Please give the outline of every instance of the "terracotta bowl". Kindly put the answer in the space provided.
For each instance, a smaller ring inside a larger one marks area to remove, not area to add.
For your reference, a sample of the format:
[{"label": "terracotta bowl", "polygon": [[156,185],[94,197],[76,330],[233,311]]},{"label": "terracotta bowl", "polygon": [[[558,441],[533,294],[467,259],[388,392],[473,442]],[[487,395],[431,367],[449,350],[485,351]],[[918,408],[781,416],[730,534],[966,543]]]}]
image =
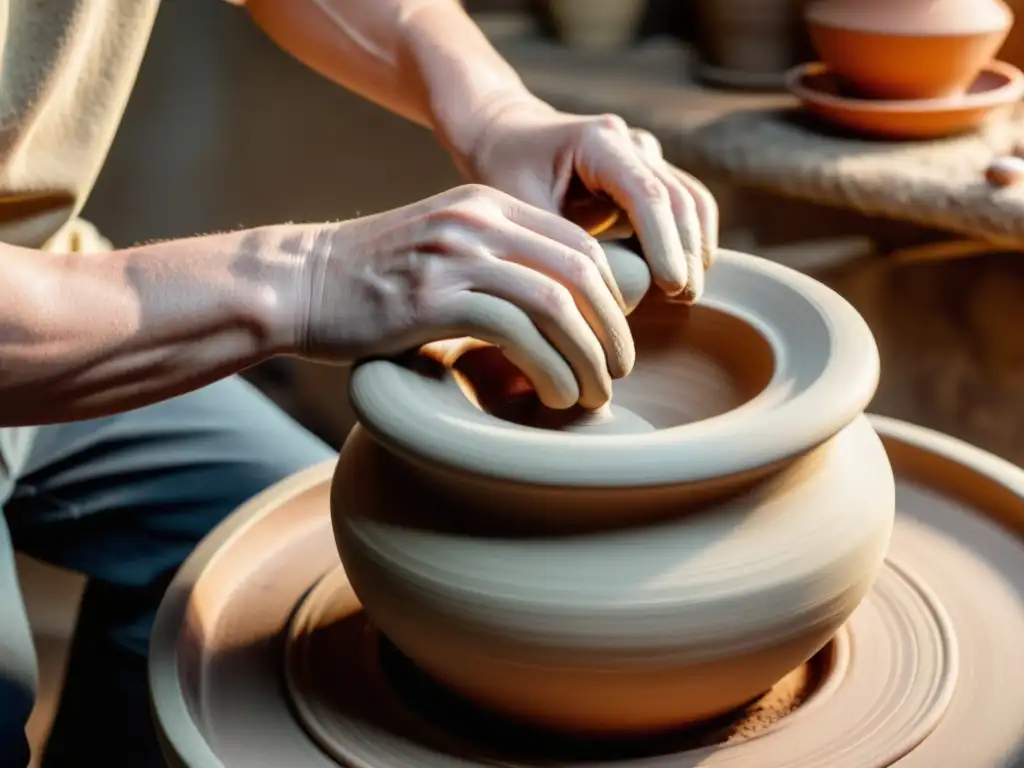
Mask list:
[{"label": "terracotta bowl", "polygon": [[1024,93],[1024,73],[1012,65],[996,61],[986,66],[964,94],[942,99],[905,101],[886,101],[856,98],[845,92],[842,80],[823,63],[806,64],[792,69],[787,78],[787,89],[799,98],[804,107],[819,118],[835,126],[876,138],[900,140],[934,139],[975,130],[1019,101]]},{"label": "terracotta bowl", "polygon": [[399,648],[428,674],[484,707],[561,732],[633,733],[660,730],[713,717],[756,697],[823,647],[867,593],[885,556],[894,516],[894,481],[884,450],[862,413],[878,381],[878,356],[871,334],[858,314],[836,294],[802,274],[751,256],[725,251],[713,269],[701,306],[691,309],[651,293],[630,316],[638,351],[635,371],[616,385],[611,410],[599,419],[543,411],[493,353],[460,369],[459,355],[422,364],[368,363],[355,370],[350,393],[362,421],[341,450],[330,502],[336,543],[353,588],[370,616]]},{"label": "terracotta bowl", "polygon": [[830,0],[811,4],[805,13],[812,42],[819,55],[840,78],[858,95],[869,98],[902,100],[943,98],[963,93],[975,80],[982,69],[996,54],[1006,37],[1012,23],[1012,14],[1004,4],[983,0],[979,2],[958,2],[926,0]]}]

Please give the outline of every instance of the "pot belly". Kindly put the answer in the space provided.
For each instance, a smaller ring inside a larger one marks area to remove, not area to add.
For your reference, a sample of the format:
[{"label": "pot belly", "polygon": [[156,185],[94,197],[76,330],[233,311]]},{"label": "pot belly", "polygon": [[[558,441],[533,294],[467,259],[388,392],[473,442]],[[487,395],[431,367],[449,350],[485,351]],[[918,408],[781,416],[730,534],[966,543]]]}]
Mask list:
[{"label": "pot belly", "polygon": [[495,527],[474,530],[465,510],[435,509],[398,470],[400,464],[362,432],[350,439],[338,464],[332,502],[336,540],[353,587],[374,622],[410,658],[438,680],[485,707],[559,730],[625,732],[658,730],[707,719],[751,700],[820,650],[857,607],[870,588],[887,551],[895,507],[892,473],[882,445],[862,416],[833,438],[743,493],[651,524],[587,533],[522,535]]}]

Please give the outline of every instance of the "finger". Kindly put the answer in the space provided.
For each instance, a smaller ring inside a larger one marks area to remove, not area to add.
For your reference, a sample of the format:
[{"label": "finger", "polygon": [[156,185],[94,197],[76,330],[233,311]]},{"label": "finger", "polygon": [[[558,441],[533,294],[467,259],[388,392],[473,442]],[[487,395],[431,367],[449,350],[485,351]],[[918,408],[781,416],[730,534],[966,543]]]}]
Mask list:
[{"label": "finger", "polygon": [[554,280],[528,267],[495,259],[459,267],[460,276],[477,292],[503,299],[524,312],[572,369],[578,385],[580,404],[588,408],[597,408],[609,401],[611,394],[611,378],[605,352],[594,331],[581,313],[568,289]]},{"label": "finger", "polygon": [[[577,239],[578,249],[510,221],[506,226],[492,228],[484,236],[488,251],[508,263],[528,268],[566,289],[566,293],[603,348],[608,372],[616,379],[625,376],[632,368],[635,361],[635,349],[630,329],[624,313],[624,301],[613,277],[605,278],[602,273],[612,275],[606,255],[598,243],[569,222],[560,219],[557,227],[532,212],[525,218],[532,225],[568,240]],[[615,287],[615,299],[607,286],[609,279]],[[585,248],[592,253],[584,255],[580,249]],[[571,230],[578,230],[578,236]]]},{"label": "finger", "polygon": [[702,258],[705,269],[709,268],[713,263],[717,253],[720,227],[720,216],[718,204],[709,189],[700,181],[691,175],[670,165],[666,164],[669,173],[673,175],[689,192],[696,205],[701,227]]},{"label": "finger", "polygon": [[683,294],[687,301],[693,302],[699,299],[704,289],[704,246],[703,231],[697,205],[688,188],[672,173],[670,167],[664,161],[661,145],[650,132],[638,129],[630,129],[630,136],[635,148],[651,170],[665,186],[668,191],[687,265],[688,285]]},{"label": "finger", "polygon": [[440,305],[432,310],[416,341],[419,345],[445,338],[472,337],[498,346],[507,359],[523,372],[533,385],[541,402],[550,408],[563,409],[571,407],[579,401],[580,392],[576,377],[570,366],[542,334],[526,313],[509,302],[488,294],[465,291],[450,296]]},{"label": "finger", "polygon": [[[687,265],[688,285],[683,294],[688,301],[696,301],[704,292],[704,271],[710,260],[709,244],[705,237],[704,220],[700,214],[702,208],[708,208],[708,198],[713,206],[713,212],[717,217],[717,207],[706,188],[698,183],[707,197],[698,201],[694,192],[674,173],[675,169],[664,162],[661,145],[653,135],[644,130],[630,129],[630,136],[636,150],[651,170],[666,187],[676,221]],[[717,219],[715,219],[715,236],[717,239]]]},{"label": "finger", "polygon": [[664,185],[668,192],[687,266],[688,283],[683,295],[688,302],[696,302],[704,293],[704,267],[701,223],[696,203],[689,191],[669,170],[669,166],[661,159],[649,163],[651,170]]},{"label": "finger", "polygon": [[651,282],[651,276],[649,268],[643,258],[627,248],[615,243],[610,243],[605,246],[607,256],[620,286],[627,305],[627,313],[631,313],[639,304],[649,290]]},{"label": "finger", "polygon": [[585,145],[580,173],[591,192],[601,191],[610,196],[627,214],[640,241],[656,282],[668,295],[678,295],[686,288],[688,281],[686,258],[680,240],[668,190],[636,150],[628,134],[601,128]]},{"label": "finger", "polygon": [[624,307],[623,300],[604,252],[596,239],[585,230],[562,216],[534,206],[524,205],[510,196],[504,212],[507,218],[523,227],[560,244],[588,258],[595,267],[600,278],[620,308]]}]

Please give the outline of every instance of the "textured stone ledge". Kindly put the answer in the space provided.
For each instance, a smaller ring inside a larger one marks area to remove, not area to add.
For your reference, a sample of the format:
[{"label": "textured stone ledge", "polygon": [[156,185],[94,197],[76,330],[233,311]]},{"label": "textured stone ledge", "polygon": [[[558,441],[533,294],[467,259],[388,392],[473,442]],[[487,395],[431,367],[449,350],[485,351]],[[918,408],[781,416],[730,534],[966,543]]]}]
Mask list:
[{"label": "textured stone ledge", "polygon": [[619,56],[582,56],[543,40],[501,40],[497,44],[537,94],[565,109],[588,113],[617,112],[634,124],[652,131],[663,142],[667,158],[696,172],[720,174],[735,183],[770,188],[789,196],[948,230],[1010,246],[1024,245],[1024,186],[996,190],[984,183],[983,172],[990,160],[1024,137],[1024,121],[1006,116],[979,134],[933,142],[893,143],[861,140],[833,135],[804,116],[787,94],[743,94],[707,89],[693,82],[690,51],[670,41],[655,41]]}]

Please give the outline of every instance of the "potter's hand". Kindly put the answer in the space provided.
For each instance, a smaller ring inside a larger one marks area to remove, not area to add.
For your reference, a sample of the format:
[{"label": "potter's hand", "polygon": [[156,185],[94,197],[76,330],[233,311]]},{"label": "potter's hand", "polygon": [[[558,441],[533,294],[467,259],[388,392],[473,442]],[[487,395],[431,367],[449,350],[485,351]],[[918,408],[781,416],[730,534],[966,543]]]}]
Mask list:
[{"label": "potter's hand", "polygon": [[597,408],[610,398],[611,380],[627,374],[636,356],[619,293],[601,247],[583,229],[555,214],[541,210],[492,188],[470,184],[400,209],[337,224],[285,229],[308,258],[303,290],[307,321],[298,344],[298,353],[312,358],[353,360],[399,353],[436,340],[469,336],[498,345],[532,382],[541,400],[550,407],[565,408],[578,403]]},{"label": "potter's hand", "polygon": [[503,106],[496,106],[480,117],[469,153],[455,160],[472,179],[496,187],[542,209],[563,214],[593,233],[615,220],[617,211],[626,214],[613,225],[620,236],[623,223],[637,234],[656,283],[670,295],[681,294],[687,301],[697,301],[704,289],[704,270],[709,267],[717,247],[719,213],[713,197],[703,184],[664,161],[658,141],[647,132],[631,129],[618,116],[582,116],[563,113],[528,95],[520,94]]}]

